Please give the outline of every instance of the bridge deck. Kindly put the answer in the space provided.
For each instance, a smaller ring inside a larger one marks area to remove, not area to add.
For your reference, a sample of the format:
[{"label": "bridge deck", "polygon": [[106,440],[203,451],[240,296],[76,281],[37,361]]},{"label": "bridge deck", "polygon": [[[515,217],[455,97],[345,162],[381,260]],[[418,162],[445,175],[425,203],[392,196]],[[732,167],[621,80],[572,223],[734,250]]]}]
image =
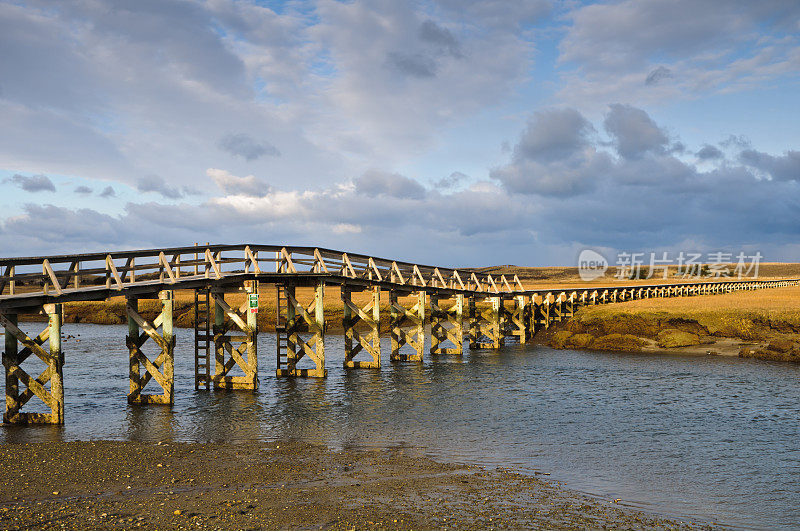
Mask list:
[{"label": "bridge deck", "polygon": [[416,264],[321,248],[242,244],[198,246],[30,257],[0,258],[0,310],[23,310],[72,301],[100,301],[116,296],[132,296],[152,294],[167,289],[192,289],[239,284],[246,280],[311,287],[321,280],[328,284],[347,284],[366,288],[373,286],[408,293],[419,290],[446,295],[544,295],[551,292],[566,291],[576,293],[688,287],[735,282],[757,284],[763,281],[719,279],[713,281],[672,283],[596,286],[588,285],[584,288],[526,289],[516,275],[510,278],[457,269]]}]

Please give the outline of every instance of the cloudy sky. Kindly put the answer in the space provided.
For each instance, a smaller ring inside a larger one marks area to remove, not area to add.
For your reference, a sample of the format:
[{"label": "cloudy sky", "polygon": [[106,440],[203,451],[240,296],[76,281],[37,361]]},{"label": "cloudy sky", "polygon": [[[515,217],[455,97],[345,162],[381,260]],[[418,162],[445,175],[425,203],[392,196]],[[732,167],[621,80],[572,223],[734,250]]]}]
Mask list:
[{"label": "cloudy sky", "polygon": [[572,264],[586,246],[611,254],[620,251],[760,251],[767,259],[800,261],[800,6],[797,1],[635,0],[600,3],[547,0],[310,1],[198,0],[0,0],[0,256],[191,244],[197,242],[317,245],[439,265]]}]

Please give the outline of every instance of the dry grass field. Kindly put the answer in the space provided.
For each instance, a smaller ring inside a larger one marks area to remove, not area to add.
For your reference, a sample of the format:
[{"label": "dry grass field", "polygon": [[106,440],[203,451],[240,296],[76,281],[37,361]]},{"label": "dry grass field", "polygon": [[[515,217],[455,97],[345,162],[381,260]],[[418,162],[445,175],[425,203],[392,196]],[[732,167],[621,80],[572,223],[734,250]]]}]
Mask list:
[{"label": "dry grass field", "polygon": [[[125,315],[125,298],[116,297],[107,301],[66,303],[65,308],[65,318],[67,322],[83,322],[101,324],[121,324],[127,322]],[[258,324],[261,331],[274,331],[275,324],[277,295],[275,286],[269,285],[261,285],[259,291],[259,305]],[[325,318],[330,331],[342,331],[343,305],[339,288],[334,286],[325,286]],[[191,290],[175,290],[174,321],[176,326],[185,328],[192,327],[194,323],[194,296]],[[152,318],[160,311],[160,301],[149,300],[140,300],[140,309],[145,317]],[[310,288],[297,288],[296,297],[308,307],[314,299],[314,290]],[[351,297],[353,302],[363,307],[371,300],[371,291],[353,292]],[[226,295],[226,302],[235,307],[245,303],[245,295],[235,293]],[[381,305],[382,315],[388,316],[389,311],[388,296],[382,292]],[[413,297],[400,297],[398,301],[407,306],[413,304]],[[43,319],[43,316],[28,316],[29,321]],[[382,324],[384,328],[388,325],[388,318],[384,318]]]}]

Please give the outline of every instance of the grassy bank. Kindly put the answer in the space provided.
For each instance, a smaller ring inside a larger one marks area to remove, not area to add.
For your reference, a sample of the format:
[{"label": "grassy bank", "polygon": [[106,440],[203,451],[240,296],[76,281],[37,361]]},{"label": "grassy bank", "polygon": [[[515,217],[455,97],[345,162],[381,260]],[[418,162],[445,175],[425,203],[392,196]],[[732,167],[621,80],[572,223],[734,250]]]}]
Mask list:
[{"label": "grassy bank", "polygon": [[728,355],[773,360],[800,362],[800,286],[749,292],[667,299],[647,299],[606,305],[581,308],[570,321],[559,324],[548,331],[541,340],[556,348],[582,348],[600,350],[635,351],[653,351],[665,349],[677,352]]}]

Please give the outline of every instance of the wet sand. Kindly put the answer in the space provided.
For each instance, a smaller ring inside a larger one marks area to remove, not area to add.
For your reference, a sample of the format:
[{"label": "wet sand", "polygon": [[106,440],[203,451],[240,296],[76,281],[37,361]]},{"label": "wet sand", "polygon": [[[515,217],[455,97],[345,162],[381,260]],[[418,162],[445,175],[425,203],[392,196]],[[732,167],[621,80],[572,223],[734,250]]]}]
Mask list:
[{"label": "wet sand", "polygon": [[670,529],[699,526],[645,514],[624,505],[624,501],[598,500],[564,488],[555,482],[502,469],[489,471],[479,467],[433,462],[412,448],[373,450],[346,449],[338,452],[294,441],[251,444],[145,443],[109,441],[0,445],[0,529],[36,528],[94,529],[140,527],[159,529],[296,529],[360,529],[365,528],[398,529],[450,528],[455,529],[527,528],[591,529]]}]

